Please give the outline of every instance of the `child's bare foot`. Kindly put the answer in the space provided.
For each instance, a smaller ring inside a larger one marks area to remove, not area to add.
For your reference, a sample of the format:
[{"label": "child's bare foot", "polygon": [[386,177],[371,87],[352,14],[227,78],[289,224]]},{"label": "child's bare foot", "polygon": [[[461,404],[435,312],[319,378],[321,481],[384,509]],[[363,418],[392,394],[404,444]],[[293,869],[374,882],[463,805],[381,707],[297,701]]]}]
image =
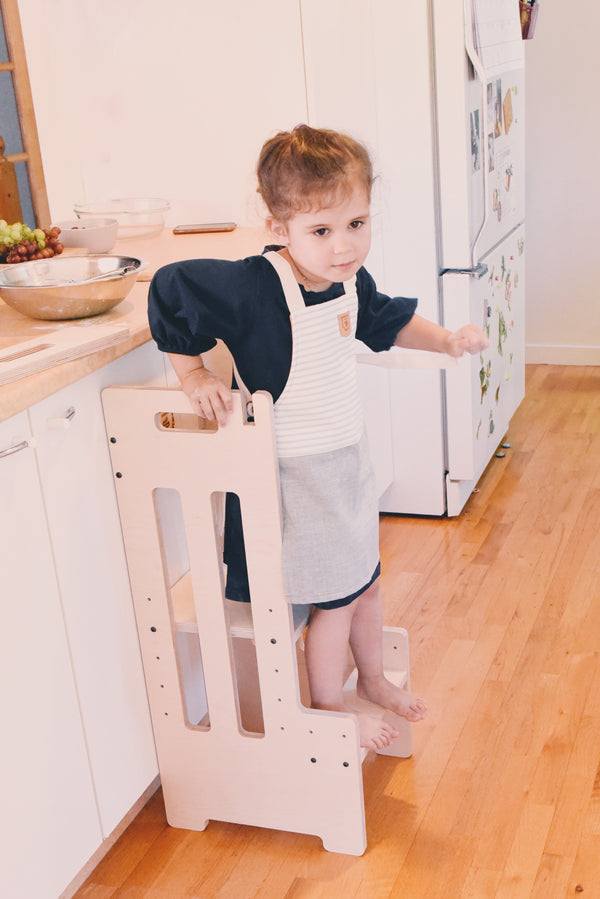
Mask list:
[{"label": "child's bare foot", "polygon": [[357,695],[361,698],[374,703],[412,722],[420,721],[427,715],[427,705],[423,700],[410,693],[396,686],[384,677],[366,679],[359,676],[357,684]]},{"label": "child's bare foot", "polygon": [[356,716],[358,720],[360,747],[372,750],[383,749],[389,745],[399,734],[393,727],[382,720],[368,714],[357,712],[353,712]]},{"label": "child's bare foot", "polygon": [[356,715],[359,731],[359,742],[361,747],[370,750],[384,749],[399,735],[398,731],[389,724],[375,716],[344,705],[327,707],[313,704],[311,708],[318,708],[325,711],[336,711]]}]

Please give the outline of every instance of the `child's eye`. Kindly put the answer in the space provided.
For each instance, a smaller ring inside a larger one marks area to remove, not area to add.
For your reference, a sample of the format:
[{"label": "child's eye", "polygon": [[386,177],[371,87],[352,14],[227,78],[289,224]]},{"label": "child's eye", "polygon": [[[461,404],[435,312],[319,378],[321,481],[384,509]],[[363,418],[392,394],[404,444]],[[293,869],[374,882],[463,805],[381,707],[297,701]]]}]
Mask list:
[{"label": "child's eye", "polygon": [[364,223],[363,220],[355,220],[350,223],[349,228],[349,229],[354,230],[358,229],[363,226]]},{"label": "child's eye", "polygon": [[319,237],[324,237],[328,233],[329,229],[322,227],[323,228],[319,228],[314,231],[314,234]]}]

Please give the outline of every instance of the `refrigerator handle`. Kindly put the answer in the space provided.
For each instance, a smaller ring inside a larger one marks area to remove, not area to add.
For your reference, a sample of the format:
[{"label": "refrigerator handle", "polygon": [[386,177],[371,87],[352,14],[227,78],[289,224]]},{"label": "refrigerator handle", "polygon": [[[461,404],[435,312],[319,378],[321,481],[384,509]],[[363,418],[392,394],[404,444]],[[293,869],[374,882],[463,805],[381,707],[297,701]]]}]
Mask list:
[{"label": "refrigerator handle", "polygon": [[439,273],[441,277],[447,273],[452,274],[466,274],[476,279],[480,279],[486,275],[488,271],[488,266],[484,263],[478,263],[469,268],[451,268],[441,269]]},{"label": "refrigerator handle", "polygon": [[478,54],[475,42],[476,21],[475,0],[464,0],[465,28],[465,49],[480,83],[482,119],[481,149],[483,188],[483,215],[481,224],[474,238],[470,252],[472,268],[476,267],[478,259],[477,247],[489,217],[489,187],[487,135],[489,131],[487,95],[487,78],[483,62]]}]

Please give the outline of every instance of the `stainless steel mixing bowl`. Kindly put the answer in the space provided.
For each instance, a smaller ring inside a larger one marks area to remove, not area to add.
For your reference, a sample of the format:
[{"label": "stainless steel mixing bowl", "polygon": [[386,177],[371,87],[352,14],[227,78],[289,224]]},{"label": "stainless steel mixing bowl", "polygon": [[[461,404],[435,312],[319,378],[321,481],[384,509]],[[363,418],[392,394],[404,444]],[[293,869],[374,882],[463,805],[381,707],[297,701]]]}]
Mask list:
[{"label": "stainless steel mixing bowl", "polygon": [[10,306],[26,316],[44,320],[63,320],[83,318],[100,314],[112,309],[128,295],[144,265],[141,259],[128,256],[97,254],[75,256],[59,256],[46,259],[7,265],[0,269],[0,297]]}]

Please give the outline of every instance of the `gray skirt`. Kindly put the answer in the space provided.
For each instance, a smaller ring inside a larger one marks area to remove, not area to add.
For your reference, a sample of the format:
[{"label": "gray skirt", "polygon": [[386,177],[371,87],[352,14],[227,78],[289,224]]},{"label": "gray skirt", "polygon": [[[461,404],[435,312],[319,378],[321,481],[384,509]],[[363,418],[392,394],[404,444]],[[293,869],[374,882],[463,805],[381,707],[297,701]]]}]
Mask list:
[{"label": "gray skirt", "polygon": [[368,451],[366,434],[357,444],[328,452],[279,460],[283,525],[283,570],[286,599],[289,603],[306,604],[336,601],[354,594],[370,582],[379,560],[379,517],[375,478]]}]

